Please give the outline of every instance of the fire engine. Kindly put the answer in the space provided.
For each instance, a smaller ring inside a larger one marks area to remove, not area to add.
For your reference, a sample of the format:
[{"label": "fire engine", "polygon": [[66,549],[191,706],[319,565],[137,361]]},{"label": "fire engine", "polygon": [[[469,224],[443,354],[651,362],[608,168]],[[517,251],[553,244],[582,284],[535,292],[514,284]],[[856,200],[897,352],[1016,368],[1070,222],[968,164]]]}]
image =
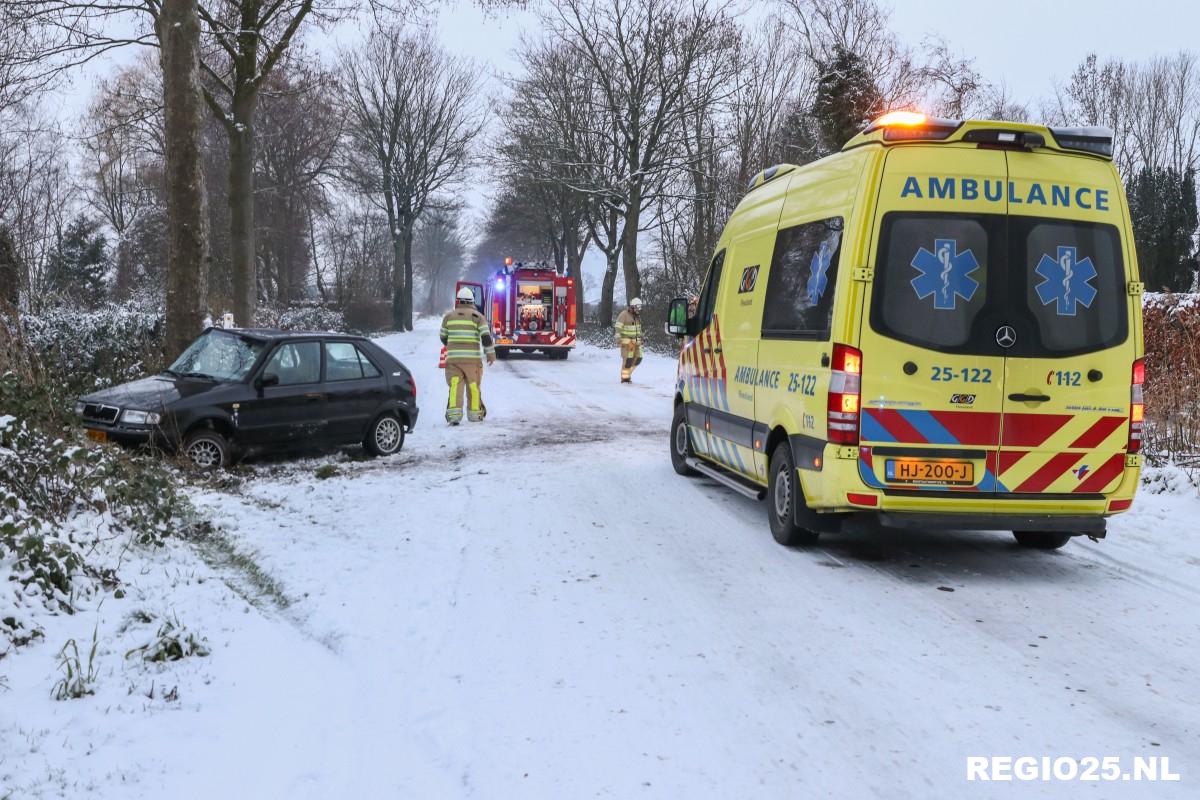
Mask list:
[{"label": "fire engine", "polygon": [[512,258],[506,258],[504,267],[493,275],[485,285],[460,280],[456,286],[456,292],[466,285],[476,296],[477,304],[492,328],[498,358],[505,358],[510,351],[532,352],[539,351],[554,359],[566,359],[576,342],[576,291],[573,279],[562,274],[552,265],[545,262],[514,262]]}]

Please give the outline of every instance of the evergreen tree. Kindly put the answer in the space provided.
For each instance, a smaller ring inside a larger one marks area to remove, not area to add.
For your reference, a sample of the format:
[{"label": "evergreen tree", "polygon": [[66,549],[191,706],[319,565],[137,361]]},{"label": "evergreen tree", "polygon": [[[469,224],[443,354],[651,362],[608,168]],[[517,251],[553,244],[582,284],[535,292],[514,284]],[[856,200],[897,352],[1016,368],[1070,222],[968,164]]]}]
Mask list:
[{"label": "evergreen tree", "polygon": [[811,112],[824,154],[835,152],[861,130],[865,121],[879,115],[882,110],[882,97],[861,56],[838,45],[830,61],[822,65]]},{"label": "evergreen tree", "polygon": [[1189,291],[1193,285],[1196,267],[1194,238],[1200,221],[1198,217],[1195,175],[1190,170],[1182,174],[1171,168],[1161,169],[1143,168],[1128,182],[1127,191],[1138,259],[1143,280],[1149,291]]},{"label": "evergreen tree", "polygon": [[60,235],[56,250],[49,263],[48,277],[51,290],[62,297],[91,306],[103,299],[105,292],[104,280],[110,267],[107,239],[100,231],[98,222],[79,215],[69,223]]}]

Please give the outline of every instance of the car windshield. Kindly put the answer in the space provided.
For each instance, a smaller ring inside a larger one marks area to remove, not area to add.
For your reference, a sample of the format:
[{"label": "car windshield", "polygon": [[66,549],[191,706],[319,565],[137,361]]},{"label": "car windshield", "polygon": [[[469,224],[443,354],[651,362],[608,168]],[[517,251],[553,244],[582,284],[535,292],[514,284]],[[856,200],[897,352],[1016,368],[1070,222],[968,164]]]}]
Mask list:
[{"label": "car windshield", "polygon": [[192,377],[208,378],[219,381],[240,381],[248,375],[258,358],[267,346],[266,342],[239,335],[231,332],[213,329],[206,332],[191,344],[166,372],[171,374]]}]

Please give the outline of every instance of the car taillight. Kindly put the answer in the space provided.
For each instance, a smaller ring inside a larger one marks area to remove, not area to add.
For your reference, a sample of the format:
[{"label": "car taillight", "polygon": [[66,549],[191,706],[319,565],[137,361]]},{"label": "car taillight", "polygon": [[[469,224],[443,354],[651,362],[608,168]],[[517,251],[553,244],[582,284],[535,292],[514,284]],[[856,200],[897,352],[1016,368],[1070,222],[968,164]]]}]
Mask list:
[{"label": "car taillight", "polygon": [[1133,364],[1131,382],[1131,400],[1129,422],[1129,436],[1127,446],[1127,453],[1135,453],[1141,450],[1144,419],[1144,401],[1143,388],[1145,373],[1144,359],[1138,359]]},{"label": "car taillight", "polygon": [[415,377],[410,371],[409,376],[410,382],[412,389],[412,395],[414,402],[417,397],[417,385],[415,379]]},{"label": "car taillight", "polygon": [[828,411],[827,424],[829,441],[841,444],[857,444],[859,440],[859,427],[862,354],[858,349],[842,344],[834,344],[828,398]]}]

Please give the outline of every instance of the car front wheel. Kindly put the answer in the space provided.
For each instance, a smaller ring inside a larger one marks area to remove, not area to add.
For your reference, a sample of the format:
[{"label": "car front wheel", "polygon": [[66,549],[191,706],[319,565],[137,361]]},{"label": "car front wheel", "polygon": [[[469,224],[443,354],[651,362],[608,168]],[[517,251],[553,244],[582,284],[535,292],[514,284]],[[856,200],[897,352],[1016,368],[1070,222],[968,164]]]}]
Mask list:
[{"label": "car front wheel", "polygon": [[215,430],[205,429],[193,432],[189,435],[184,443],[183,452],[192,465],[201,470],[213,470],[222,468],[230,464],[230,445],[225,436]]},{"label": "car front wheel", "polygon": [[396,416],[389,414],[384,414],[377,418],[370,427],[364,442],[365,449],[374,456],[387,456],[395,454],[402,449],[405,438],[404,427]]},{"label": "car front wheel", "polygon": [[1066,545],[1072,537],[1071,533],[1035,531],[1015,531],[1014,536],[1019,545],[1030,548],[1045,550],[1057,550]]},{"label": "car front wheel", "polygon": [[687,460],[691,455],[690,437],[688,429],[685,404],[681,402],[676,406],[672,423],[671,442],[671,463],[678,475],[691,476],[698,474],[692,467],[687,464]]}]

